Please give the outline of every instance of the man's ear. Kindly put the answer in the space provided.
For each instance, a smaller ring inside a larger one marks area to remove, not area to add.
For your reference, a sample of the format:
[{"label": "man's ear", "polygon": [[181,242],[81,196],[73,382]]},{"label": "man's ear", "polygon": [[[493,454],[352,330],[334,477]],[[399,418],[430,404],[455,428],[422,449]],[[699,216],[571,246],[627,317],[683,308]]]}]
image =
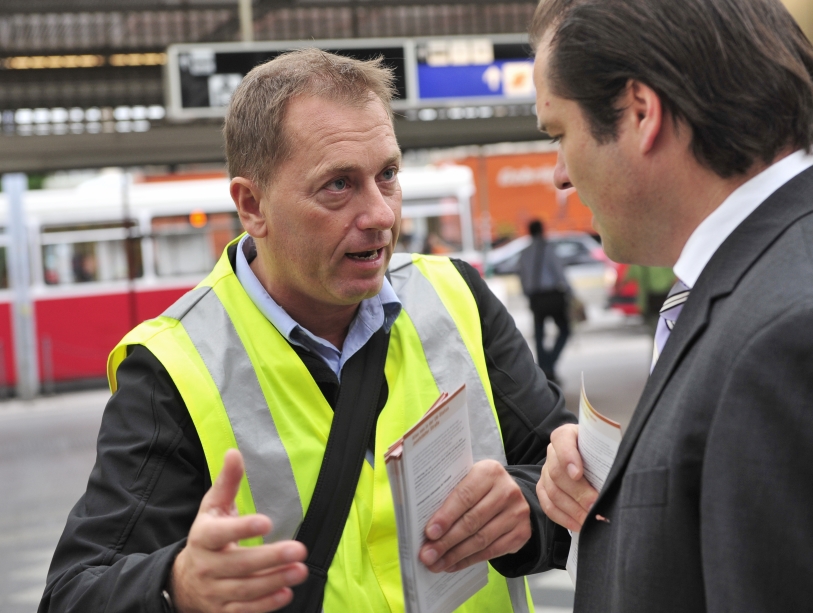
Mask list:
[{"label": "man's ear", "polygon": [[243,227],[248,234],[255,238],[263,238],[267,233],[267,221],[261,205],[263,194],[262,190],[252,181],[243,177],[234,177],[230,183],[230,194],[234,202]]},{"label": "man's ear", "polygon": [[660,97],[652,88],[638,81],[632,80],[628,83],[625,104],[628,115],[636,134],[640,153],[647,154],[651,152],[662,132],[663,126],[664,113]]}]

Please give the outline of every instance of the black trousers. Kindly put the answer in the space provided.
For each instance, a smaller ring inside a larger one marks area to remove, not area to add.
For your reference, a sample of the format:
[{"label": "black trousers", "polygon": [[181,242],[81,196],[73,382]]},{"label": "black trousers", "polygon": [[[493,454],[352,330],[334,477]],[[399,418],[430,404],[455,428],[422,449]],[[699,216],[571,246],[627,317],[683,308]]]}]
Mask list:
[{"label": "black trousers", "polygon": [[[554,375],[555,365],[566,343],[570,333],[570,327],[568,315],[568,296],[564,291],[552,290],[533,294],[529,296],[530,306],[534,319],[537,360],[539,366],[549,377]],[[558,334],[551,351],[545,349],[545,322],[546,318],[552,318],[558,329]]]}]

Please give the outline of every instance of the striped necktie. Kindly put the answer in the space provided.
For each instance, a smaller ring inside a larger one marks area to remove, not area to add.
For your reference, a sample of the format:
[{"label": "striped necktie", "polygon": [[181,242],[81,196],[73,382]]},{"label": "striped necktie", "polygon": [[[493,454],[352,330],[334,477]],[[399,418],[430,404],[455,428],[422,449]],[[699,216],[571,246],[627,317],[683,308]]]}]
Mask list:
[{"label": "striped necktie", "polygon": [[659,357],[662,352],[674,326],[681,312],[683,307],[689,296],[690,290],[685,284],[678,280],[671,289],[660,311],[660,315],[655,334],[652,362],[650,372],[654,369]]}]

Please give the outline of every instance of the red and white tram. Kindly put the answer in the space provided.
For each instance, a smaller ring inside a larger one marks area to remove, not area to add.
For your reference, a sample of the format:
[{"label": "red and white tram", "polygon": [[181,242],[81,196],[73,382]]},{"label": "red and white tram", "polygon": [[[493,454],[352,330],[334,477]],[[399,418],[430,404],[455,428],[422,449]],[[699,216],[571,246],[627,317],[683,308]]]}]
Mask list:
[{"label": "red and white tram", "polygon": [[[60,383],[104,378],[107,354],[129,329],[143,320],[156,316],[208,273],[228,242],[243,231],[228,192],[228,181],[224,178],[184,180],[125,180],[120,173],[105,173],[73,189],[28,191],[24,197],[31,275],[30,289],[39,362],[39,379],[46,389]],[[461,166],[405,168],[399,176],[404,196],[401,248],[408,250],[474,252],[474,242],[470,206],[474,186],[471,169]],[[9,287],[7,269],[7,201],[0,193],[0,387],[5,388],[16,381],[12,315],[13,289]]]}]

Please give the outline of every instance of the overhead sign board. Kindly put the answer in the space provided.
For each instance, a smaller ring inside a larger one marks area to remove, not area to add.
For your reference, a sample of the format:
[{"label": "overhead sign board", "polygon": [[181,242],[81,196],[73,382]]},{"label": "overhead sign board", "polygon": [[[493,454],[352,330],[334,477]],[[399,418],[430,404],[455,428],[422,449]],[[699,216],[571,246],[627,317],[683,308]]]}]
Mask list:
[{"label": "overhead sign board", "polygon": [[535,92],[532,79],[533,65],[527,46],[520,43],[502,43],[479,38],[475,39],[454,39],[421,41],[416,46],[418,96],[421,101],[435,103],[445,100],[457,101],[476,98],[486,101],[504,100],[533,100]]},{"label": "overhead sign board", "polygon": [[493,104],[501,102],[533,101],[532,62],[526,37],[519,35],[480,37],[366,39],[173,45],[167,50],[168,60],[165,68],[166,102],[169,118],[179,120],[223,116],[230,97],[243,78],[252,68],[290,50],[313,46],[338,54],[365,60],[383,56],[385,64],[393,69],[397,94],[392,106],[397,110],[447,104]]}]

